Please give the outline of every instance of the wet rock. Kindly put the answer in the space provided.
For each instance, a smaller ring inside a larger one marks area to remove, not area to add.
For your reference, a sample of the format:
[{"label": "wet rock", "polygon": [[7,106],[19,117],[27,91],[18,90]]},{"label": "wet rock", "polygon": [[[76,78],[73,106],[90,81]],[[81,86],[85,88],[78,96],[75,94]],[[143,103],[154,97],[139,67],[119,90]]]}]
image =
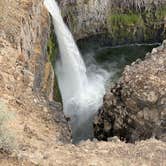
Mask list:
[{"label": "wet rock", "polygon": [[123,140],[125,140],[128,142],[133,142],[146,139],[153,137],[158,138],[156,139],[166,140],[166,76],[166,48],[163,43],[163,45],[159,47],[164,49],[160,49],[156,48],[155,54],[154,51],[143,61],[141,61],[125,68],[122,76],[119,81],[105,96],[103,105],[94,121],[94,133],[96,138],[100,140],[106,140],[110,137],[117,136]]}]

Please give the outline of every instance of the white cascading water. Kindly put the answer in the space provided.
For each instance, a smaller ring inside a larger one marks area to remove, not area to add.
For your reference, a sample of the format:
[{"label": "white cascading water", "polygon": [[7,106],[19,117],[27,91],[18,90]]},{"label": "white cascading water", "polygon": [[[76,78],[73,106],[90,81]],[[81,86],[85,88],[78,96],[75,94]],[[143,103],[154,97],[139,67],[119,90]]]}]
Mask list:
[{"label": "white cascading water", "polygon": [[55,31],[57,38],[58,43],[60,52],[60,59],[56,63],[56,72],[58,80],[59,87],[61,92],[63,104],[63,109],[66,116],[70,117],[71,121],[70,122],[72,129],[72,133],[75,138],[75,142],[76,142],[82,139],[86,139],[92,137],[92,121],[90,121],[101,105],[103,96],[105,92],[105,77],[101,75],[103,75],[105,71],[100,71],[93,66],[91,66],[92,70],[87,72],[86,67],[76,44],[71,33],[68,28],[65,24],[61,15],[61,12],[55,0],[44,0],[44,4],[52,16]]}]

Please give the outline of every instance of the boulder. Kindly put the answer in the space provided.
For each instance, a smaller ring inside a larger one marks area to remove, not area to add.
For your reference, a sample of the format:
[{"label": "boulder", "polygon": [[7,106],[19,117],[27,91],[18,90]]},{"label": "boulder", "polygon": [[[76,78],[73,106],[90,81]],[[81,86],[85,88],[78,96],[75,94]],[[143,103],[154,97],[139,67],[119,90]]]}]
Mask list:
[{"label": "boulder", "polygon": [[107,93],[104,97],[103,105],[94,121],[94,134],[97,139],[102,140],[108,140],[106,139],[113,136],[117,136],[124,140],[128,142],[134,142],[140,140],[144,140],[153,137],[157,139],[166,140],[166,53],[165,40],[162,45],[154,50],[152,53],[147,55],[144,61],[137,61],[130,66],[126,66],[121,78]]}]

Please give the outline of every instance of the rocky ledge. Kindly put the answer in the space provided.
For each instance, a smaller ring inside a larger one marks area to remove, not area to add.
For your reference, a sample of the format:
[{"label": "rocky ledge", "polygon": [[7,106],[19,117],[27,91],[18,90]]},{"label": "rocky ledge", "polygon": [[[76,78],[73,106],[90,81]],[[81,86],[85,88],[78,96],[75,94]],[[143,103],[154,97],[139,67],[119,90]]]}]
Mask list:
[{"label": "rocky ledge", "polygon": [[107,140],[113,136],[119,136],[123,140],[130,142],[134,142],[140,140],[144,140],[153,137],[161,140],[166,141],[166,41],[164,41],[162,45],[158,48],[154,48],[151,53],[148,53],[144,61],[139,60],[139,59],[130,66],[126,66],[122,76],[117,84],[113,86],[110,90],[104,97],[104,102],[103,106],[100,110],[99,113],[94,122],[94,127],[95,137],[100,140]]}]

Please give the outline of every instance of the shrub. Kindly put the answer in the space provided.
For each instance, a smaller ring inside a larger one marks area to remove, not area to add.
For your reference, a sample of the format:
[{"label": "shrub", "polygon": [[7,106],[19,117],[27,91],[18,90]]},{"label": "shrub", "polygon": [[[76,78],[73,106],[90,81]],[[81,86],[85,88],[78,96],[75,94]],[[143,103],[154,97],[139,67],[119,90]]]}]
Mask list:
[{"label": "shrub", "polygon": [[0,152],[3,153],[11,153],[15,148],[14,139],[10,132],[9,132],[5,126],[5,123],[11,118],[11,114],[9,113],[7,108],[4,102],[0,101]]}]

